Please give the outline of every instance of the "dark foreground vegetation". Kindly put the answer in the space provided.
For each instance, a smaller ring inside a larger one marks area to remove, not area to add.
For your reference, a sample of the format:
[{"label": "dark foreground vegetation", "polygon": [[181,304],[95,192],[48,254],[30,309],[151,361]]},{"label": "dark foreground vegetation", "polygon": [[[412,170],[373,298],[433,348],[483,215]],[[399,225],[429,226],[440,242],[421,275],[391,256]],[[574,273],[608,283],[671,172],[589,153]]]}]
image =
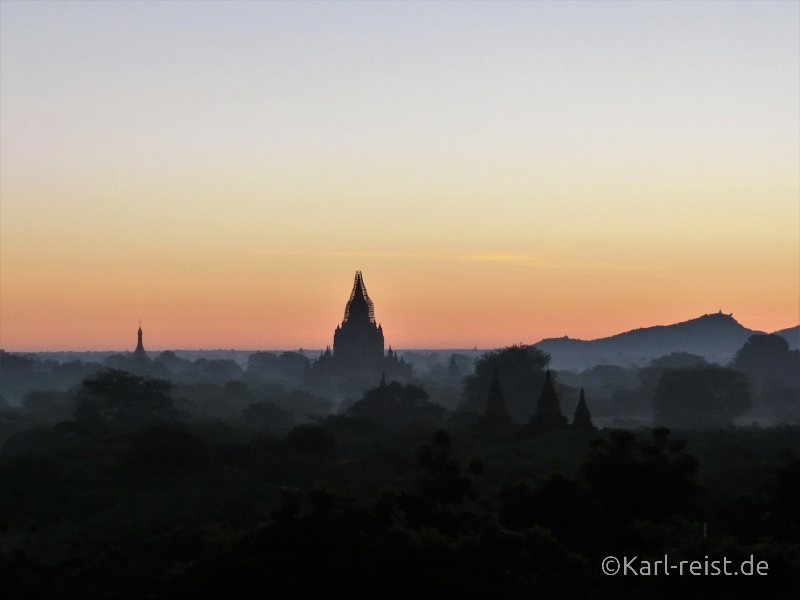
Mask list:
[{"label": "dark foreground vegetation", "polygon": [[[80,383],[66,390],[27,391],[21,404],[0,408],[0,590],[2,598],[314,598],[318,597],[405,598],[418,595],[447,598],[795,598],[800,591],[800,426],[718,426],[704,419],[696,428],[593,429],[562,426],[545,429],[524,423],[524,389],[544,385],[547,357],[517,347],[488,354],[464,380],[442,371],[439,390],[454,380],[464,394],[456,410],[432,401],[424,383],[385,382],[334,410],[331,401],[310,391],[226,372],[224,384],[153,377],[113,368],[80,372]],[[730,394],[711,398],[713,410],[739,414],[754,402],[749,378],[711,365],[680,379],[671,368],[655,384],[655,413],[665,420],[692,417],[690,404],[666,402],[671,388],[695,390],[702,403],[704,385],[719,385]],[[667,555],[670,563],[729,559],[736,567],[751,556],[769,565],[766,576],[604,575],[600,564],[607,555],[657,561]],[[491,385],[494,406],[506,404],[511,417],[501,423],[480,418],[480,398],[490,395],[489,381],[499,373],[505,398]],[[527,402],[534,407],[536,392],[527,392]]]}]

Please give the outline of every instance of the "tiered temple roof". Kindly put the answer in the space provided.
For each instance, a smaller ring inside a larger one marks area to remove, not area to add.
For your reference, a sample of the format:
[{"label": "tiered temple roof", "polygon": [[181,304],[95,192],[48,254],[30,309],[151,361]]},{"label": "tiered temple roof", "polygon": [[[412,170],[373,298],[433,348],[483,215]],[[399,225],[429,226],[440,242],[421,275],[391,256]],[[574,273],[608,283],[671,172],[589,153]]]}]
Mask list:
[{"label": "tiered temple roof", "polygon": [[357,271],[355,277],[353,289],[346,305],[343,322],[343,325],[351,319],[356,320],[363,320],[365,316],[368,321],[375,324],[374,311],[374,306],[368,295],[363,279],[361,271]]}]

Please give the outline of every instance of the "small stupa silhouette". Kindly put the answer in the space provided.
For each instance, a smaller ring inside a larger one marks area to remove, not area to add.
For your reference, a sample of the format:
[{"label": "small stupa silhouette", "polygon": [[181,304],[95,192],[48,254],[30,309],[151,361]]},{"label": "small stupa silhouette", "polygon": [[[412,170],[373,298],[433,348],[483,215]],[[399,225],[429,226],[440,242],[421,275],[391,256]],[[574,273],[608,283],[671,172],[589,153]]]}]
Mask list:
[{"label": "small stupa silhouette", "polygon": [[498,371],[495,367],[490,387],[487,402],[486,409],[479,421],[479,425],[482,427],[496,428],[511,425],[512,421],[509,415],[505,399],[500,386]]},{"label": "small stupa silhouette", "polygon": [[589,409],[586,404],[584,391],[581,387],[579,400],[574,415],[572,426],[577,429],[588,431],[593,431],[597,430],[592,421]]},{"label": "small stupa silhouette", "polygon": [[567,418],[562,414],[559,399],[552,382],[551,372],[547,370],[544,385],[537,404],[536,412],[530,422],[536,430],[543,431],[562,428],[567,425]]}]

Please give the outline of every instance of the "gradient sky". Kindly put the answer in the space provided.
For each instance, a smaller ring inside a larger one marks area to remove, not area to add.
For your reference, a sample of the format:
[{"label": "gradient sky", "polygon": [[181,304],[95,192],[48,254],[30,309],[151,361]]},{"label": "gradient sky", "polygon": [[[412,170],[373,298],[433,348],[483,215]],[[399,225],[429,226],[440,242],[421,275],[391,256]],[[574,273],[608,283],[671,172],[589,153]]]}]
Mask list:
[{"label": "gradient sky", "polygon": [[772,331],[800,323],[800,2],[405,2],[401,3],[157,2],[1,2],[0,7],[0,347],[10,350],[133,349],[139,317],[143,320],[146,348],[320,348],[331,343],[357,270],[361,270],[389,344],[397,348],[493,347],[563,335],[591,339],[634,328],[682,321],[722,309],[750,328]]}]

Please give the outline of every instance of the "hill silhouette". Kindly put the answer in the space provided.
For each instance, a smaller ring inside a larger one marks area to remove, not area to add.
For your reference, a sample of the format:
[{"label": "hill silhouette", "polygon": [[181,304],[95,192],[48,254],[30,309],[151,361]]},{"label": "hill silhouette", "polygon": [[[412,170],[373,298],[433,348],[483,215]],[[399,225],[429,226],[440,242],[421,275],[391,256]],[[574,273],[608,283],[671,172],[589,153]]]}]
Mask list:
[{"label": "hill silhouette", "polygon": [[675,352],[687,352],[705,357],[707,361],[726,364],[751,335],[762,332],[749,329],[737,322],[731,315],[718,312],[675,324],[635,329],[609,337],[588,341],[566,337],[545,339],[534,345],[551,355],[551,366],[557,369],[580,369],[599,364],[626,366],[643,365],[656,358]]},{"label": "hill silhouette", "polygon": [[794,327],[783,329],[773,333],[783,338],[789,343],[789,348],[792,350],[800,349],[800,325]]}]

